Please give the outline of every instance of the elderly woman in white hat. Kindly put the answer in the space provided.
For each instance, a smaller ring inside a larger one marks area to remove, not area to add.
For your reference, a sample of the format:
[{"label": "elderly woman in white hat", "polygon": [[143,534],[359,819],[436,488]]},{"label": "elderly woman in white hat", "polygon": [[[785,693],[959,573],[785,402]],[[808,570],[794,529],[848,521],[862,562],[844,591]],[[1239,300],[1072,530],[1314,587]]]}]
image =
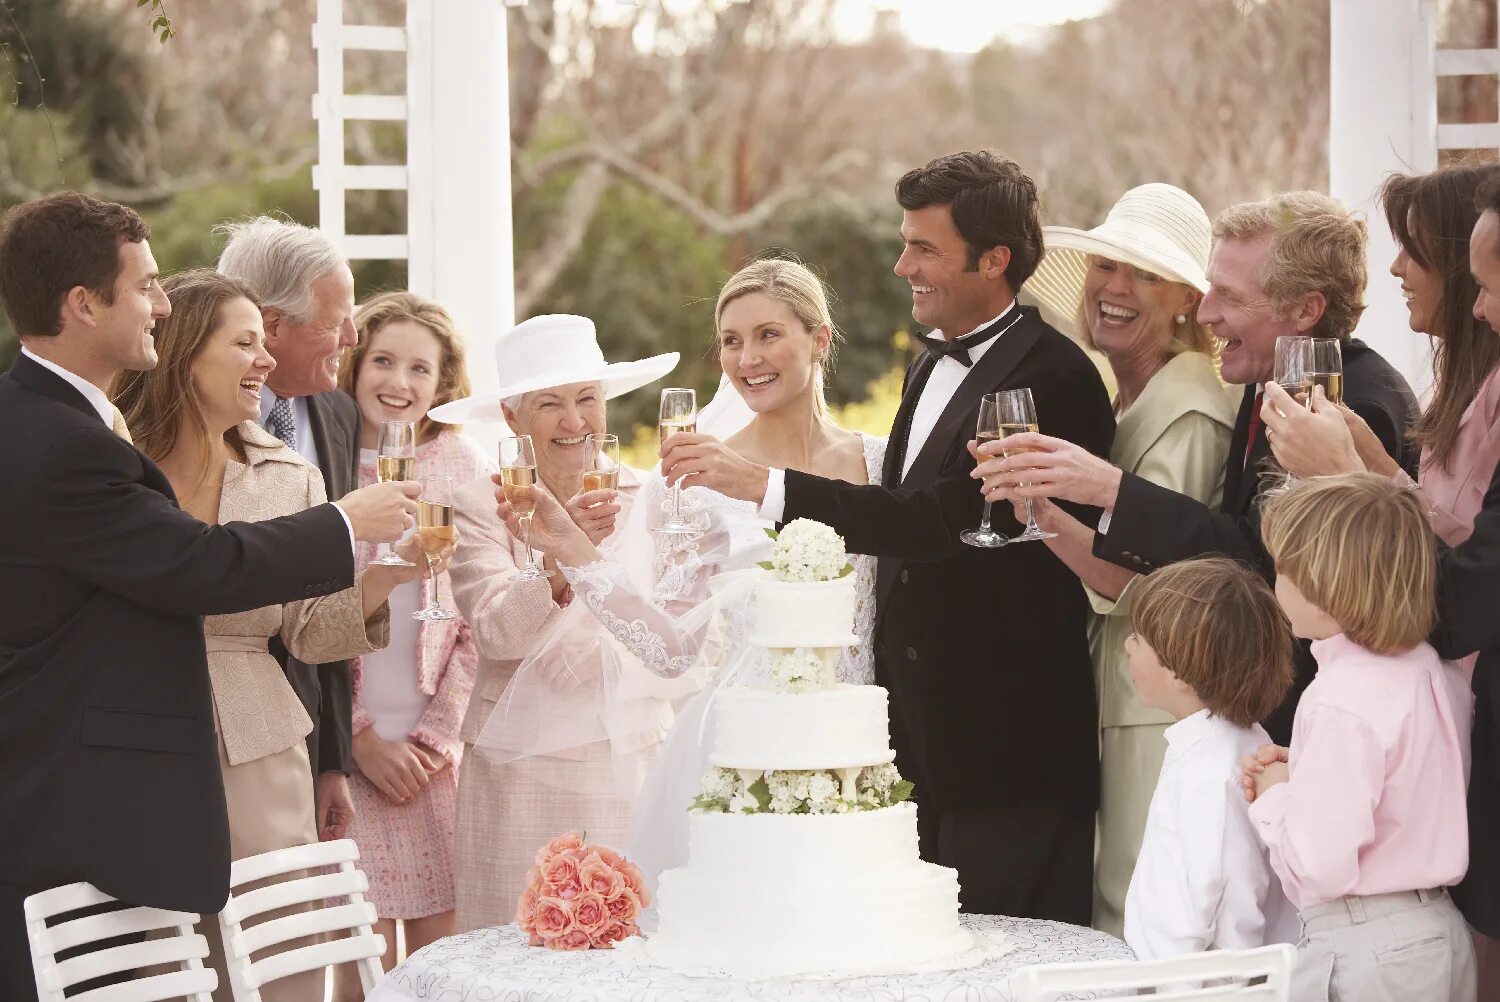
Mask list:
[{"label": "elderly woman in white hat", "polygon": [[[622,847],[630,820],[634,790],[671,718],[669,692],[653,691],[647,679],[627,702],[638,712],[630,723],[602,719],[601,708],[621,685],[632,685],[644,668],[619,656],[602,625],[579,604],[570,606],[571,593],[562,573],[519,580],[526,557],[496,513],[496,482],[481,478],[456,490],[455,522],[461,533],[450,571],[455,601],[470,629],[479,657],[476,682],[460,735],[466,747],[459,782],[455,848],[456,924],[458,931],[511,922],[535,853],[560,833],[586,830],[591,843]],[[459,399],[430,411],[432,419],[455,424],[504,420],[514,434],[532,436],[540,482],[567,507],[595,543],[649,578],[653,545],[641,518],[632,519],[643,475],[622,467],[617,490],[581,493],[586,435],[606,433],[606,401],[658,380],[676,367],[677,352],[631,362],[606,363],[592,321],[578,316],[539,316],[499,336],[493,349],[503,385],[487,396]]]},{"label": "elderly woman in white hat", "polygon": [[[1215,373],[1213,336],[1195,319],[1196,306],[1207,289],[1206,269],[1212,237],[1210,220],[1193,196],[1169,184],[1149,183],[1126,192],[1101,225],[1089,231],[1060,227],[1044,228],[1047,255],[1025,288],[1046,312],[1076,325],[1078,337],[1107,358],[1115,379],[1118,424],[1110,459],[1115,466],[1212,505],[1217,505],[1223,487],[1224,463],[1235,418],[1235,404]],[[1102,774],[1093,920],[1096,928],[1121,935],[1124,903],[1165,749],[1164,731],[1173,718],[1142,705],[1133,685],[1124,644],[1130,632],[1130,589],[1136,574],[1092,556],[1093,531],[1050,503],[1037,505],[1038,523],[1059,535],[1047,544],[1084,581],[1095,611],[1090,637],[1100,707]]]}]

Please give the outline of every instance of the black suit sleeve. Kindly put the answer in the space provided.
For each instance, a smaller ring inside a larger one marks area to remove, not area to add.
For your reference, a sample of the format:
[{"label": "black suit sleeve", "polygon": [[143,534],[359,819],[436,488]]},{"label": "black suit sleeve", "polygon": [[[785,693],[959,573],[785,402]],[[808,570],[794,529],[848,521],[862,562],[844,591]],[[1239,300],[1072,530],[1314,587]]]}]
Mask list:
[{"label": "black suit sleeve", "polygon": [[147,485],[140,455],[103,427],[76,430],[59,437],[41,466],[36,485],[37,537],[57,566],[105,590],[123,594],[144,605],[177,615],[206,615],[230,613],[341,591],[353,586],[353,557],[343,516],[329,504],[294,515],[251,524],[204,525]]},{"label": "black suit sleeve", "polygon": [[1443,658],[1455,659],[1500,644],[1500,615],[1495,614],[1500,598],[1500,467],[1496,468],[1470,536],[1457,547],[1440,549],[1438,583],[1438,624],[1430,639]]},{"label": "black suit sleeve", "polygon": [[352,752],[352,664],[348,660],[321,664],[317,666],[321,692],[317,766],[319,772],[333,772],[350,773],[353,767]]}]

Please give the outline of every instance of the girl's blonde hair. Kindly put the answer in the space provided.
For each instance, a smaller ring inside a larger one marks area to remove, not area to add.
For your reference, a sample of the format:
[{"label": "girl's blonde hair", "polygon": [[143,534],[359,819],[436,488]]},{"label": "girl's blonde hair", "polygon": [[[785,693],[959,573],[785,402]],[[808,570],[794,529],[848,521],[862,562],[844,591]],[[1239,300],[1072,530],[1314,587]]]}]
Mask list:
[{"label": "girl's blonde hair", "polygon": [[[395,291],[377,295],[359,308],[354,318],[359,340],[346,353],[339,370],[338,386],[351,396],[355,393],[359,372],[375,333],[388,323],[399,321],[413,322],[427,329],[441,344],[442,356],[439,365],[437,388],[431,406],[435,407],[469,395],[471,391],[466,366],[464,343],[451,316],[439,303],[406,291]],[[424,415],[416,423],[417,442],[425,442],[444,429],[459,430],[461,426],[438,422]]]},{"label": "girl's blonde hair", "polygon": [[1352,641],[1379,655],[1408,651],[1425,640],[1435,623],[1436,559],[1435,546],[1424,508],[1416,492],[1375,474],[1361,473],[1304,480],[1266,502],[1262,515],[1262,537],[1279,575],[1286,575],[1309,600],[1333,618]]},{"label": "girl's blonde hair", "polygon": [[726,307],[735,300],[749,294],[760,293],[786,305],[810,334],[823,325],[829,329],[829,343],[826,351],[815,360],[820,364],[815,376],[818,409],[821,414],[827,409],[822,393],[826,376],[831,372],[838,347],[844,338],[832,318],[825,284],[806,266],[798,261],[780,258],[764,258],[742,267],[721,288],[715,308],[715,326],[717,334]]}]

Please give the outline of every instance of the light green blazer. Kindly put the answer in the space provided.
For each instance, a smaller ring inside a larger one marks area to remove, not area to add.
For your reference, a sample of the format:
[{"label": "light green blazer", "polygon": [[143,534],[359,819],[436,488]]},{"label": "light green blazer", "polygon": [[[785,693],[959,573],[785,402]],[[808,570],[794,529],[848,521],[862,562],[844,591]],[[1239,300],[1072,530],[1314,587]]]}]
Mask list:
[{"label": "light green blazer", "polygon": [[[1196,351],[1177,355],[1154,375],[1141,395],[1119,419],[1110,460],[1121,469],[1217,508],[1222,494],[1226,457],[1242,387],[1225,388],[1216,375],[1211,357]],[[1124,644],[1130,633],[1130,595],[1140,577],[1130,583],[1117,601],[1087,589],[1094,612],[1090,626],[1090,643],[1100,710],[1100,727],[1173,723],[1169,714],[1142,706],[1132,682]]]}]

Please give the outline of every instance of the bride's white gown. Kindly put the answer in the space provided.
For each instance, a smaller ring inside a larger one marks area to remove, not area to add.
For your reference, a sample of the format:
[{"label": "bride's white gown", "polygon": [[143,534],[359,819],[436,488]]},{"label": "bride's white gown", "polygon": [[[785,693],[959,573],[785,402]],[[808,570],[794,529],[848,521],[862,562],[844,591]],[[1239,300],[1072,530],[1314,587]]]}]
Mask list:
[{"label": "bride's white gown", "polygon": [[[627,855],[639,865],[653,892],[658,873],[687,863],[688,806],[699,791],[713,745],[711,702],[725,675],[733,672],[741,683],[764,671],[763,660],[746,642],[749,613],[745,576],[731,573],[750,570],[768,557],[771,541],[764,531],[772,525],[757,515],[756,506],[701,488],[689,488],[682,493],[683,510],[705,529],[691,536],[665,537],[666,548],[658,554],[657,579],[650,602],[654,609],[643,608],[640,596],[631,594],[619,574],[604,562],[565,571],[578,596],[622,644],[655,671],[679,669],[686,661],[710,659],[713,665],[702,669],[708,684],[681,707],[636,800]],[[837,663],[838,681],[853,684],[874,683],[872,638],[875,615],[875,557],[858,556],[853,559],[856,574],[855,645],[845,650]],[[869,483],[879,484],[886,439],[862,435]],[[710,605],[711,591],[718,592],[719,600]]]}]

